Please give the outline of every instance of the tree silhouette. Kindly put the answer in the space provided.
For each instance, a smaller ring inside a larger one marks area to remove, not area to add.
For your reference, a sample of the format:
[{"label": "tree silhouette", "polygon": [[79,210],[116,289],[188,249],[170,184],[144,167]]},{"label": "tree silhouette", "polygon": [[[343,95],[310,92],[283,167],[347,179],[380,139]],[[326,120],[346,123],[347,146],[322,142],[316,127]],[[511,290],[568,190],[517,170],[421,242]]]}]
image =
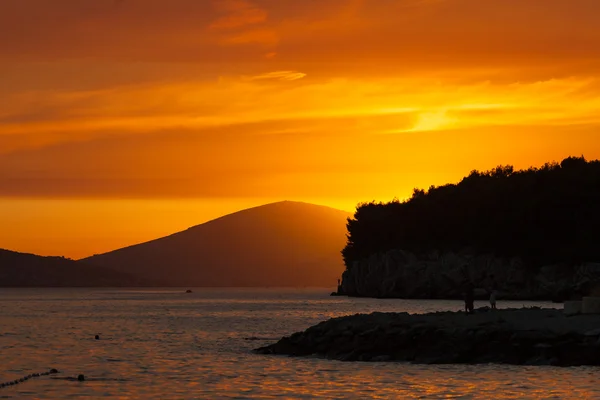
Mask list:
[{"label": "tree silhouette", "polygon": [[600,261],[600,161],[587,162],[583,157],[569,157],[559,163],[547,163],[543,167],[517,171],[511,166],[499,166],[487,172],[473,171],[458,184],[449,184],[437,187],[431,186],[428,190],[414,189],[412,197],[404,202],[394,200],[388,203],[371,202],[359,204],[353,218],[347,221],[347,244],[342,253],[347,268],[351,268],[353,262],[377,253],[395,249],[402,249],[420,254],[432,251],[470,251],[474,253],[493,253],[498,256],[520,256],[532,269],[546,263]]}]

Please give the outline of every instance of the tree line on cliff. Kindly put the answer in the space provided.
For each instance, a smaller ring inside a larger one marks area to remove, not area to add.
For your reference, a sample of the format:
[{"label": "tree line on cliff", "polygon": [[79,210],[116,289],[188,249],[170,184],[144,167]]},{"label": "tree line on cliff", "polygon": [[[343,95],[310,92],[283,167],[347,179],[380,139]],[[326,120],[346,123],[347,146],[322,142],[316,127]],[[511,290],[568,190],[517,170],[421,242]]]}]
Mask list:
[{"label": "tree line on cliff", "polygon": [[354,262],[374,254],[394,249],[402,249],[418,254],[424,254],[434,251],[468,251],[474,253],[493,253],[498,256],[520,257],[533,268],[549,263],[577,263],[587,261],[600,261],[600,161],[587,161],[582,157],[569,157],[558,163],[548,163],[541,167],[515,171],[512,166],[500,166],[485,172],[474,170],[457,184],[447,184],[439,187],[431,186],[428,190],[414,189],[412,197],[405,201],[394,200],[388,203],[369,202],[359,205],[353,217],[347,221],[347,243],[342,252],[346,268],[350,268]]}]

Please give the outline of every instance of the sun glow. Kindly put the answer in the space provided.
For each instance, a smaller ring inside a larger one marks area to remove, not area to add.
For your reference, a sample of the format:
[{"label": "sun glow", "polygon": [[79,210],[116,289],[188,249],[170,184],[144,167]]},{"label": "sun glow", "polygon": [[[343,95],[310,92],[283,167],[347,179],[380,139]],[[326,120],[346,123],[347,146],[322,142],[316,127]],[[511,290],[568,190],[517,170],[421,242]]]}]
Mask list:
[{"label": "sun glow", "polygon": [[447,129],[457,125],[456,124],[460,122],[455,118],[451,118],[448,116],[446,111],[440,111],[438,112],[431,112],[423,113],[418,115],[417,120],[415,124],[412,128],[407,130],[407,132],[425,131],[429,131]]}]

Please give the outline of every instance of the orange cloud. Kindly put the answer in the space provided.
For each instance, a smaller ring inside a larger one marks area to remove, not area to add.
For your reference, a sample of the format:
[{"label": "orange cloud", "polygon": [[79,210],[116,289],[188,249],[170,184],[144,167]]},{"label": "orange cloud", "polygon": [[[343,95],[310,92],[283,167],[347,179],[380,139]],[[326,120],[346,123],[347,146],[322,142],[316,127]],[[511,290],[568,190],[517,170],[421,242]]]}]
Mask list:
[{"label": "orange cloud", "polygon": [[277,80],[292,81],[304,78],[306,74],[296,71],[276,71],[272,72],[256,75],[249,78],[251,80],[276,79]]},{"label": "orange cloud", "polygon": [[253,29],[234,34],[224,37],[221,41],[222,44],[229,45],[254,44],[254,43],[269,46],[273,46],[278,44],[280,39],[277,33],[271,29],[266,29]]},{"label": "orange cloud", "polygon": [[219,30],[224,29],[231,29],[243,27],[249,25],[262,23],[267,20],[267,12],[246,0],[218,0],[213,2],[216,9],[227,14],[218,18],[214,22],[209,25],[209,29],[215,29]]},{"label": "orange cloud", "polygon": [[[80,140],[90,135],[131,132],[141,133],[174,128],[197,129],[219,126],[232,126],[269,121],[287,121],[296,128],[314,119],[357,117],[363,119],[379,115],[411,115],[415,125],[391,127],[392,131],[400,132],[413,130],[482,127],[493,125],[527,125],[546,124],[561,125],[579,123],[596,124],[600,120],[596,111],[600,104],[600,79],[584,78],[554,79],[536,82],[508,83],[455,81],[449,77],[445,83],[432,82],[429,77],[409,76],[401,78],[329,79],[306,79],[306,73],[297,71],[275,71],[250,76],[222,77],[216,81],[134,85],[104,90],[66,92],[43,91],[10,95],[6,97],[6,105],[0,118],[0,138],[13,135],[63,135],[64,139]],[[389,132],[390,126],[370,125],[364,133]],[[0,153],[5,152],[0,141]]]},{"label": "orange cloud", "polygon": [[357,69],[374,74],[456,67],[526,67],[530,68],[592,72],[597,70],[600,51],[599,4],[592,0],[557,0],[508,2],[504,0],[448,0],[444,1],[382,0],[375,7],[369,2],[352,0],[283,2],[278,0],[234,1],[213,2],[192,0],[156,0],[113,2],[84,2],[73,0],[4,0],[0,5],[0,57],[4,60],[64,60],[83,59],[158,62],[192,62],[207,66],[216,58],[238,63],[256,61],[253,52],[219,48],[224,44],[276,43],[283,62],[299,63],[292,68],[306,70],[318,57],[320,70],[348,73]]}]

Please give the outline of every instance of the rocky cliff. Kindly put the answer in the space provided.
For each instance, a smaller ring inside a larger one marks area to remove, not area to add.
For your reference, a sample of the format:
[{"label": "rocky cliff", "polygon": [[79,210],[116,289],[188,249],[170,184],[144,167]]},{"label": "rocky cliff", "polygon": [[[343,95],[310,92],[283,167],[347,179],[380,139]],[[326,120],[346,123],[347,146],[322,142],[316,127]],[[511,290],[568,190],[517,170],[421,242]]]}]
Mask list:
[{"label": "rocky cliff", "polygon": [[474,255],[466,253],[441,253],[433,252],[424,257],[418,257],[414,254],[400,250],[392,250],[387,252],[373,255],[360,261],[356,261],[343,273],[339,294],[358,297],[450,299],[462,298],[463,285],[467,276],[477,287],[476,294],[480,297],[485,296],[489,275],[493,274],[499,288],[500,298],[509,299],[529,299],[562,300],[576,298],[595,293],[600,282],[600,263],[584,263],[576,266],[564,264],[548,265],[535,270],[518,258],[505,259],[489,255]]}]

